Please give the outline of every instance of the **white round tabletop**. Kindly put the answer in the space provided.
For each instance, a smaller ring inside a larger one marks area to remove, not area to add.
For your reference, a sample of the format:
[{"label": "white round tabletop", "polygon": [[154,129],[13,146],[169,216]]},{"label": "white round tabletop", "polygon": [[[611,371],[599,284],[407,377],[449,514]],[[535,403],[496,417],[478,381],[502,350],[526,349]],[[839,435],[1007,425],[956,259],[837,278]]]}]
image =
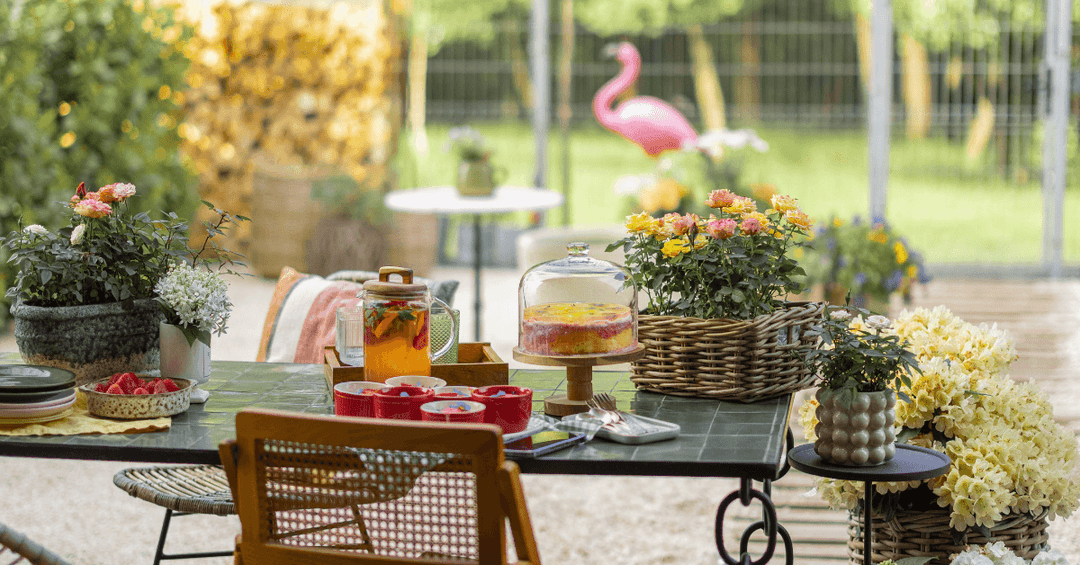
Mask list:
[{"label": "white round tabletop", "polygon": [[552,190],[532,187],[504,186],[497,187],[490,196],[461,196],[453,186],[440,186],[396,191],[388,193],[384,200],[386,207],[395,211],[414,213],[455,214],[487,214],[534,210],[546,210],[560,205],[563,201],[563,194]]}]

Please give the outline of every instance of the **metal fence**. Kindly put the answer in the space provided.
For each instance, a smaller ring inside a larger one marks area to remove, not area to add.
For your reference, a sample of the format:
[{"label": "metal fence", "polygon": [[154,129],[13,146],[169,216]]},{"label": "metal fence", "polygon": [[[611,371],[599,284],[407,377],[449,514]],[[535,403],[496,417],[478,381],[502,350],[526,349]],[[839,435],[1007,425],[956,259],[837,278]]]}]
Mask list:
[{"label": "metal fence", "polygon": [[[958,43],[926,53],[922,63],[912,60],[920,49],[897,34],[894,67],[894,139],[901,140],[912,135],[951,140],[974,154],[975,166],[952,166],[943,162],[926,173],[964,175],[1027,182],[1038,167],[1040,145],[1039,128],[1041,28],[1023,28],[1003,22],[996,47],[975,49]],[[858,26],[853,15],[836,13],[830,0],[805,0],[798,2],[772,2],[740,19],[702,26],[724,94],[729,127],[752,125],[810,130],[865,129],[866,98],[860,62]],[[494,43],[485,47],[466,42],[447,44],[428,62],[427,119],[437,123],[497,119],[530,119],[527,71],[528,21],[505,19],[495,23]],[[603,56],[604,44],[629,39],[640,49],[644,61],[636,89],[671,102],[694,122],[700,123],[701,113],[697,107],[688,38],[684,30],[672,29],[654,36],[601,37],[576,24],[570,100],[573,125],[592,123],[591,97],[617,71],[617,64]],[[551,25],[552,69],[557,69],[558,50],[562,38],[556,22]],[[1074,96],[1073,117],[1080,113],[1080,97]],[[926,71],[919,77],[911,70],[922,66]],[[552,92],[557,92],[558,77],[552,77]],[[1073,46],[1080,46],[1080,35],[1074,34]]]}]

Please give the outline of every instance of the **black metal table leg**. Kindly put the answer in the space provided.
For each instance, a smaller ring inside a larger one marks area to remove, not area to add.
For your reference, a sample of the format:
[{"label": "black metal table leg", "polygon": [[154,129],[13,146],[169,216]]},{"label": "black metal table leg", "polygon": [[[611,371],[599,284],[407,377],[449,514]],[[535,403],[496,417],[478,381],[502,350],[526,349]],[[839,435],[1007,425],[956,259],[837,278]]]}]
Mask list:
[{"label": "black metal table leg", "polygon": [[[785,548],[785,565],[793,565],[793,543],[787,530],[778,524],[775,507],[771,500],[771,481],[764,481],[763,491],[755,490],[751,479],[741,478],[739,490],[731,492],[721,503],[718,509],[715,530],[716,544],[722,560],[728,565],[762,565],[770,561],[774,553],[778,536],[783,540]],[[723,519],[729,505],[737,499],[745,507],[750,505],[755,498],[761,502],[763,519],[750,525],[740,538],[739,559],[737,560],[726,550],[723,533]],[[750,538],[757,530],[762,530],[766,536],[766,549],[759,559],[752,560],[748,550]]]},{"label": "black metal table leg", "polygon": [[872,565],[871,556],[872,558],[872,502],[872,481],[865,481],[864,488],[864,547],[863,556],[865,565]]}]

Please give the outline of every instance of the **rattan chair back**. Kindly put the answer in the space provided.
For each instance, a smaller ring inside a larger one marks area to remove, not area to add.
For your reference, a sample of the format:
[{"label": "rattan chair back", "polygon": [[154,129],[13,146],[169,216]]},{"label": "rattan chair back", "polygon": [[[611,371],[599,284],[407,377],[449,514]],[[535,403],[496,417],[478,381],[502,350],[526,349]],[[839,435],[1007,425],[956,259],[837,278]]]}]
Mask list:
[{"label": "rattan chair back", "polygon": [[507,563],[506,520],[510,521],[520,563],[535,563],[539,561],[515,463],[504,461],[500,431],[495,426],[349,418],[249,409],[236,416],[236,440],[223,443],[220,450],[242,523],[238,551],[242,562],[264,564],[409,563]]}]

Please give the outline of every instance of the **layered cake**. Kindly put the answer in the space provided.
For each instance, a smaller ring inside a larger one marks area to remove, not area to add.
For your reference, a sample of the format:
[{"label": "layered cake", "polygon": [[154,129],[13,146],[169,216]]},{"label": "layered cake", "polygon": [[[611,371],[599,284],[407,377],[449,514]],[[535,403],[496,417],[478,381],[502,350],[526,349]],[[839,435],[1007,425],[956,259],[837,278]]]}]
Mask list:
[{"label": "layered cake", "polygon": [[637,345],[633,326],[634,322],[630,307],[614,304],[590,303],[548,303],[526,307],[523,313],[523,321],[519,347],[525,352],[537,355],[569,355],[612,354],[632,351]]}]

